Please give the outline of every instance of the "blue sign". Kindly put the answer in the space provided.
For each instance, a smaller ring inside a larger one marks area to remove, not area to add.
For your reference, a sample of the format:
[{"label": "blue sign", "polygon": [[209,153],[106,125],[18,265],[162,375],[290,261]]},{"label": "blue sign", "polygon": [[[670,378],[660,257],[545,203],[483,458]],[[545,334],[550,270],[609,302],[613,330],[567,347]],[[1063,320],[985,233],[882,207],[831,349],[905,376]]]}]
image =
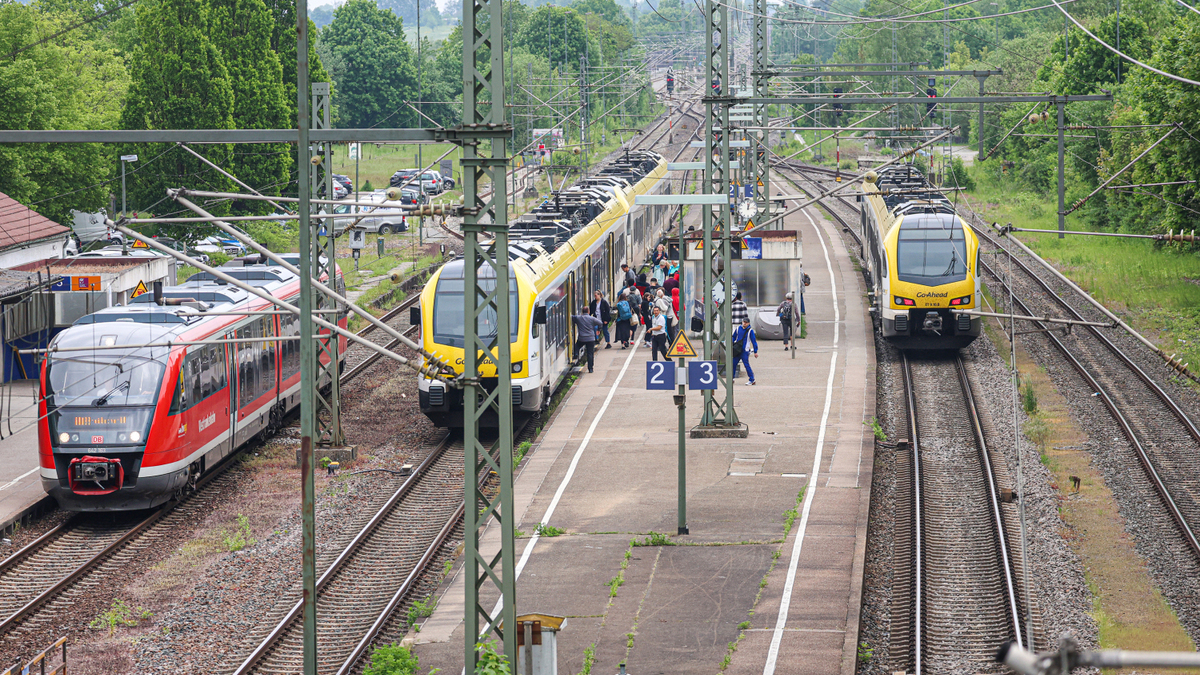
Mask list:
[{"label": "blue sign", "polygon": [[647,390],[672,390],[676,387],[675,378],[675,366],[674,362],[668,361],[650,361],[646,363],[647,368],[646,375],[646,386]]},{"label": "blue sign", "polygon": [[744,237],[743,240],[745,245],[742,254],[742,259],[762,259],[762,239],[759,237]]},{"label": "blue sign", "polygon": [[687,363],[688,369],[688,388],[694,390],[713,390],[717,389],[718,383],[718,361],[691,361]]}]

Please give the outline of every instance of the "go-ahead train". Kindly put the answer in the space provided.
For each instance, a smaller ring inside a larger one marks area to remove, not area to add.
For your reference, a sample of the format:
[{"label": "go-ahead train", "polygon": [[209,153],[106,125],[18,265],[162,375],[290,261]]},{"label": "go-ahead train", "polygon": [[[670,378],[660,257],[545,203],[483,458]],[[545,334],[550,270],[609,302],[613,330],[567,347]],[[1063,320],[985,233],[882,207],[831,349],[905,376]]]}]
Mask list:
[{"label": "go-ahead train", "polygon": [[912,165],[900,165],[866,173],[863,184],[864,197],[860,223],[870,285],[873,293],[873,310],[880,315],[884,338],[902,349],[956,349],[964,347],[980,335],[983,319],[957,312],[966,309],[978,309],[981,304],[979,240],[942,194],[932,189],[924,177]]},{"label": "go-ahead train", "polygon": [[[38,430],[40,469],[43,488],[67,511],[113,511],[152,508],[195,487],[197,479],[253,437],[280,425],[286,415],[300,404],[300,327],[297,315],[276,313],[274,304],[201,272],[180,285],[138,296],[129,305],[104,309],[80,319],[55,337],[42,367]],[[300,293],[299,277],[279,266],[253,265],[221,271],[274,297],[295,302]],[[338,322],[344,329],[347,317],[338,311]],[[345,337],[341,337],[339,354],[345,354]]]},{"label": "go-ahead train", "polygon": [[[600,289],[612,305],[614,292],[620,288],[621,263],[628,262],[634,268],[647,258],[667,226],[671,206],[634,206],[635,196],[668,192],[667,160],[653,151],[631,151],[549,200],[511,224],[508,254],[510,281],[511,404],[516,415],[530,415],[547,407],[553,392],[569,372],[574,345],[570,317]],[[421,343],[425,350],[462,372],[464,353],[464,260],[450,261],[431,277],[420,296]],[[420,409],[439,427],[463,426],[462,391],[422,375],[418,378]],[[494,388],[497,382],[494,365],[481,368],[485,387]],[[495,317],[481,316],[478,331],[486,336],[489,325],[495,335]]]}]

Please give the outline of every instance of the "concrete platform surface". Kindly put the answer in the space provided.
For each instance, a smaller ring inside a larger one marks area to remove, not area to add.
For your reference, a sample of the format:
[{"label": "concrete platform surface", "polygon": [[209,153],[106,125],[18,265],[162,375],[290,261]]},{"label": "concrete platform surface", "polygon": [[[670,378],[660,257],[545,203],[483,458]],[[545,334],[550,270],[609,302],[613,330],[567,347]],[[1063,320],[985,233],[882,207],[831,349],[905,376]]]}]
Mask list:
[{"label": "concrete platform surface", "polygon": [[[39,506],[46,495],[41,486],[38,463],[36,418],[37,414],[36,383],[30,379],[10,383],[1,388],[3,405],[0,415],[0,462],[0,532],[8,531],[14,522],[18,521],[33,509]],[[8,553],[5,549],[0,548],[0,559]]]},{"label": "concrete platform surface", "polygon": [[[745,373],[737,382],[735,400],[739,418],[750,427],[747,439],[688,439],[687,444],[688,535],[676,536],[677,413],[670,392],[645,390],[647,349],[597,351],[595,373],[582,375],[518,475],[515,486],[518,567],[517,612],[567,615],[569,623],[559,636],[559,673],[583,671],[585,653],[594,654],[593,673],[615,673],[623,661],[632,675],[700,673],[854,673],[874,438],[864,422],[874,415],[874,348],[860,280],[833,224],[811,209],[788,219],[787,227],[804,235],[805,269],[813,280],[806,298],[809,333],[793,357],[776,341],[761,341],[758,359],[751,359],[758,384],[746,387]],[[413,638],[422,666],[460,673],[463,662],[463,576],[460,569],[446,586],[436,610]],[[699,421],[700,395],[688,393],[687,429]],[[482,546],[488,559],[498,547],[498,527],[486,530]],[[535,536],[539,522],[565,530],[559,537]],[[497,595],[487,592],[485,606],[494,607]]]}]

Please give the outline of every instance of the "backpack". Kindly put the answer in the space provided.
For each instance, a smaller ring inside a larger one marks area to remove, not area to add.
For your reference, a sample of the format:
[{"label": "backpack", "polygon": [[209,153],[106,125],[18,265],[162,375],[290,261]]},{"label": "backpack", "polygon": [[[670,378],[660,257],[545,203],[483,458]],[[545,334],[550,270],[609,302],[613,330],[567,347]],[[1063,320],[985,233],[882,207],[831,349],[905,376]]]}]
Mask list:
[{"label": "backpack", "polygon": [[786,322],[790,322],[792,318],[792,302],[785,300],[781,306],[779,315],[782,321]]},{"label": "backpack", "polygon": [[749,331],[744,329],[742,330],[743,334],[740,340],[733,344],[733,356],[734,360],[740,359],[744,353]]}]

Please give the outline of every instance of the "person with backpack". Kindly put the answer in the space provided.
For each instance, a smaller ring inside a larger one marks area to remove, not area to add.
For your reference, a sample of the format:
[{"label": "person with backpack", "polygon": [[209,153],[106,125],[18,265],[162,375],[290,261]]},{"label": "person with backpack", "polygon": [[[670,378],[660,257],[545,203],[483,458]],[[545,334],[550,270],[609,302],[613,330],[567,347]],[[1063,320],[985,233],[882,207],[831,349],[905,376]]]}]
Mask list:
[{"label": "person with backpack", "polygon": [[611,340],[608,326],[612,319],[610,306],[602,291],[596,290],[594,293],[594,298],[589,306],[589,313],[600,321],[604,340],[606,344],[605,349],[611,349]]},{"label": "person with backpack", "polygon": [[792,334],[794,305],[792,292],[787,292],[785,299],[777,308],[776,315],[779,317],[783,332],[783,346],[786,351],[789,347],[789,343]]},{"label": "person with backpack", "polygon": [[749,378],[747,385],[756,385],[756,380],[749,362],[750,348],[752,347],[754,357],[757,358],[758,352],[758,346],[755,331],[751,328],[749,317],[744,317],[741,325],[734,331],[733,338],[734,378],[738,376],[739,365],[744,364]]}]

